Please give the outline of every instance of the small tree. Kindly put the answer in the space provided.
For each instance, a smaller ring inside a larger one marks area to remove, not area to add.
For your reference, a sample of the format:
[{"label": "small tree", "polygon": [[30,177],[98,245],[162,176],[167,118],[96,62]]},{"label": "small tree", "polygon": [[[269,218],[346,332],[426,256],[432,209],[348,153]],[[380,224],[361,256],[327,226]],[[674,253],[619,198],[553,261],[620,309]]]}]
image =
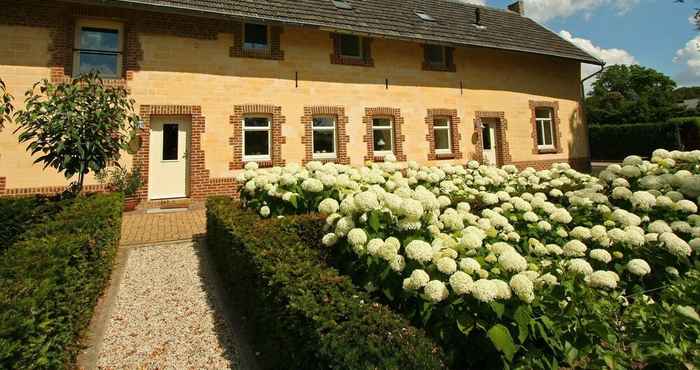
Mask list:
[{"label": "small tree", "polygon": [[45,168],[50,166],[65,174],[67,179],[77,175],[78,179],[73,188],[78,192],[82,190],[85,175],[91,171],[98,172],[106,168],[110,162],[119,158],[120,150],[126,147],[129,137],[127,131],[137,126],[138,118],[133,109],[134,101],[128,98],[128,93],[123,87],[107,87],[95,72],[78,77],[69,83],[53,84],[45,80],[34,85],[26,94],[25,108],[17,112],[14,116],[19,127],[14,132],[20,131],[19,143],[29,143],[27,149],[32,155],[41,153],[34,163],[43,163]]},{"label": "small tree", "polygon": [[13,107],[12,103],[14,99],[12,95],[8,93],[4,81],[0,78],[0,131],[3,129],[5,122],[11,122],[11,116],[13,111]]}]

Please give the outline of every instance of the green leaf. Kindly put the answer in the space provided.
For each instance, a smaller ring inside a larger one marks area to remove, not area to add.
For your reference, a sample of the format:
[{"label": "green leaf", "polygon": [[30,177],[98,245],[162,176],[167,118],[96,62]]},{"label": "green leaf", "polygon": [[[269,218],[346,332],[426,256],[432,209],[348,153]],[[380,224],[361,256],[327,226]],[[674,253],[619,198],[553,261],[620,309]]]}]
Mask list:
[{"label": "green leaf", "polygon": [[460,332],[461,332],[466,336],[468,336],[475,326],[475,319],[470,315],[466,313],[461,313],[456,321],[457,326]]},{"label": "green leaf", "polygon": [[378,213],[374,211],[369,213],[369,224],[371,228],[375,231],[379,231],[381,224]]},{"label": "green leaf", "polygon": [[292,205],[296,208],[298,208],[297,198],[296,195],[292,195],[289,200]]},{"label": "green leaf", "polygon": [[492,309],[499,319],[501,318],[505,310],[505,305],[501,303],[497,302],[491,302],[490,305]]},{"label": "green leaf", "polygon": [[527,306],[521,305],[516,310],[514,314],[514,318],[518,326],[519,332],[518,337],[519,343],[524,343],[528,336],[529,332],[529,325],[532,320],[529,308]]},{"label": "green leaf", "polygon": [[500,324],[496,324],[488,330],[487,334],[489,338],[494,345],[498,350],[504,354],[508,362],[512,362],[513,357],[517,351],[517,348],[510,333],[506,327]]}]

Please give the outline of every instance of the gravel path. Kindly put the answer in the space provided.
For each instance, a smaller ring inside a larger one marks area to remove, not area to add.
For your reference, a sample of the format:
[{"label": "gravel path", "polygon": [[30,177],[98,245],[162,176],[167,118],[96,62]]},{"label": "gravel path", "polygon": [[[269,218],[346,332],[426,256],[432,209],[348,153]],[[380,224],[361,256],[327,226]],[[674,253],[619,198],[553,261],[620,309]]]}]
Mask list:
[{"label": "gravel path", "polygon": [[97,367],[101,369],[156,369],[220,369],[241,368],[233,362],[239,355],[234,349],[240,338],[233,338],[231,327],[219,309],[221,305],[216,297],[214,285],[215,275],[208,269],[205,250],[196,243],[189,242],[173,245],[144,247],[130,250],[114,306],[111,311],[97,360]]}]

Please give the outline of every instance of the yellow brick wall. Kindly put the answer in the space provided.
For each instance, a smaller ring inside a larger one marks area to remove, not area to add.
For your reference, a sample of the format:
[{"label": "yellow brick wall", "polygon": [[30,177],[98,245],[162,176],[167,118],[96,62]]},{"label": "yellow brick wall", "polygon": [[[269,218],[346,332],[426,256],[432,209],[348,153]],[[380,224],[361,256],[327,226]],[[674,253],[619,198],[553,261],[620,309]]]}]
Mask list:
[{"label": "yellow brick wall", "polygon": [[[426,163],[429,149],[425,119],[428,108],[457,109],[461,122],[461,150],[465,156],[462,163],[469,159],[474,151],[472,136],[475,111],[503,111],[508,122],[508,140],[514,162],[588,157],[588,149],[585,132],[576,115],[580,93],[580,68],[578,63],[562,59],[479,48],[460,48],[455,51],[456,73],[422,71],[423,56],[421,44],[376,38],[372,45],[375,68],[335,65],[330,63],[332,42],[327,32],[297,28],[286,28],[280,40],[286,59],[278,61],[229,57],[229,50],[233,42],[233,34],[220,34],[216,40],[205,40],[150,34],[140,35],[143,55],[139,70],[128,84],[137,105],[201,105],[207,124],[202,146],[207,156],[205,164],[212,177],[230,177],[234,173],[227,167],[233,156],[229,140],[233,132],[228,120],[236,104],[268,104],[281,106],[286,123],[282,130],[287,142],[282,146],[282,154],[287,163],[300,162],[304,156],[302,117],[305,105],[343,105],[350,122],[347,128],[350,139],[348,150],[353,164],[361,164],[366,153],[365,130],[362,119],[366,107],[384,107],[400,108],[404,121],[403,132],[406,137],[404,151],[409,159]],[[49,75],[48,60],[49,30],[37,28],[0,26],[0,34],[12,36],[0,38],[0,75],[7,83],[12,93],[21,100],[23,93],[34,82]],[[64,184],[62,176],[36,166],[18,143],[11,124],[0,135],[0,177],[7,177],[7,188],[32,187]],[[559,154],[533,155],[529,100],[559,101],[563,152]],[[299,76],[299,87],[295,88],[295,71]],[[385,89],[385,79],[389,79],[389,88]],[[460,80],[465,90],[460,92]]]}]

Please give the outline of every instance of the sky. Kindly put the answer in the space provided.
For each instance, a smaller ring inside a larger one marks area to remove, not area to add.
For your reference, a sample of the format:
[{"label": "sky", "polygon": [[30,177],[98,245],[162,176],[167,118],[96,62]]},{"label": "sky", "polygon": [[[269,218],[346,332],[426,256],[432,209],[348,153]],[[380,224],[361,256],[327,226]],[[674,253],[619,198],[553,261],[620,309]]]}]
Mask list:
[{"label": "sky", "polygon": [[[688,0],[684,3],[677,3],[672,0],[525,0],[525,15],[537,21],[556,33],[608,64],[637,64],[659,70],[674,79],[679,86],[700,86],[700,33],[691,22],[696,8],[700,8],[700,0]],[[468,2],[503,8],[516,0],[461,0]],[[583,65],[582,70],[584,77],[598,70],[597,66]]]}]

